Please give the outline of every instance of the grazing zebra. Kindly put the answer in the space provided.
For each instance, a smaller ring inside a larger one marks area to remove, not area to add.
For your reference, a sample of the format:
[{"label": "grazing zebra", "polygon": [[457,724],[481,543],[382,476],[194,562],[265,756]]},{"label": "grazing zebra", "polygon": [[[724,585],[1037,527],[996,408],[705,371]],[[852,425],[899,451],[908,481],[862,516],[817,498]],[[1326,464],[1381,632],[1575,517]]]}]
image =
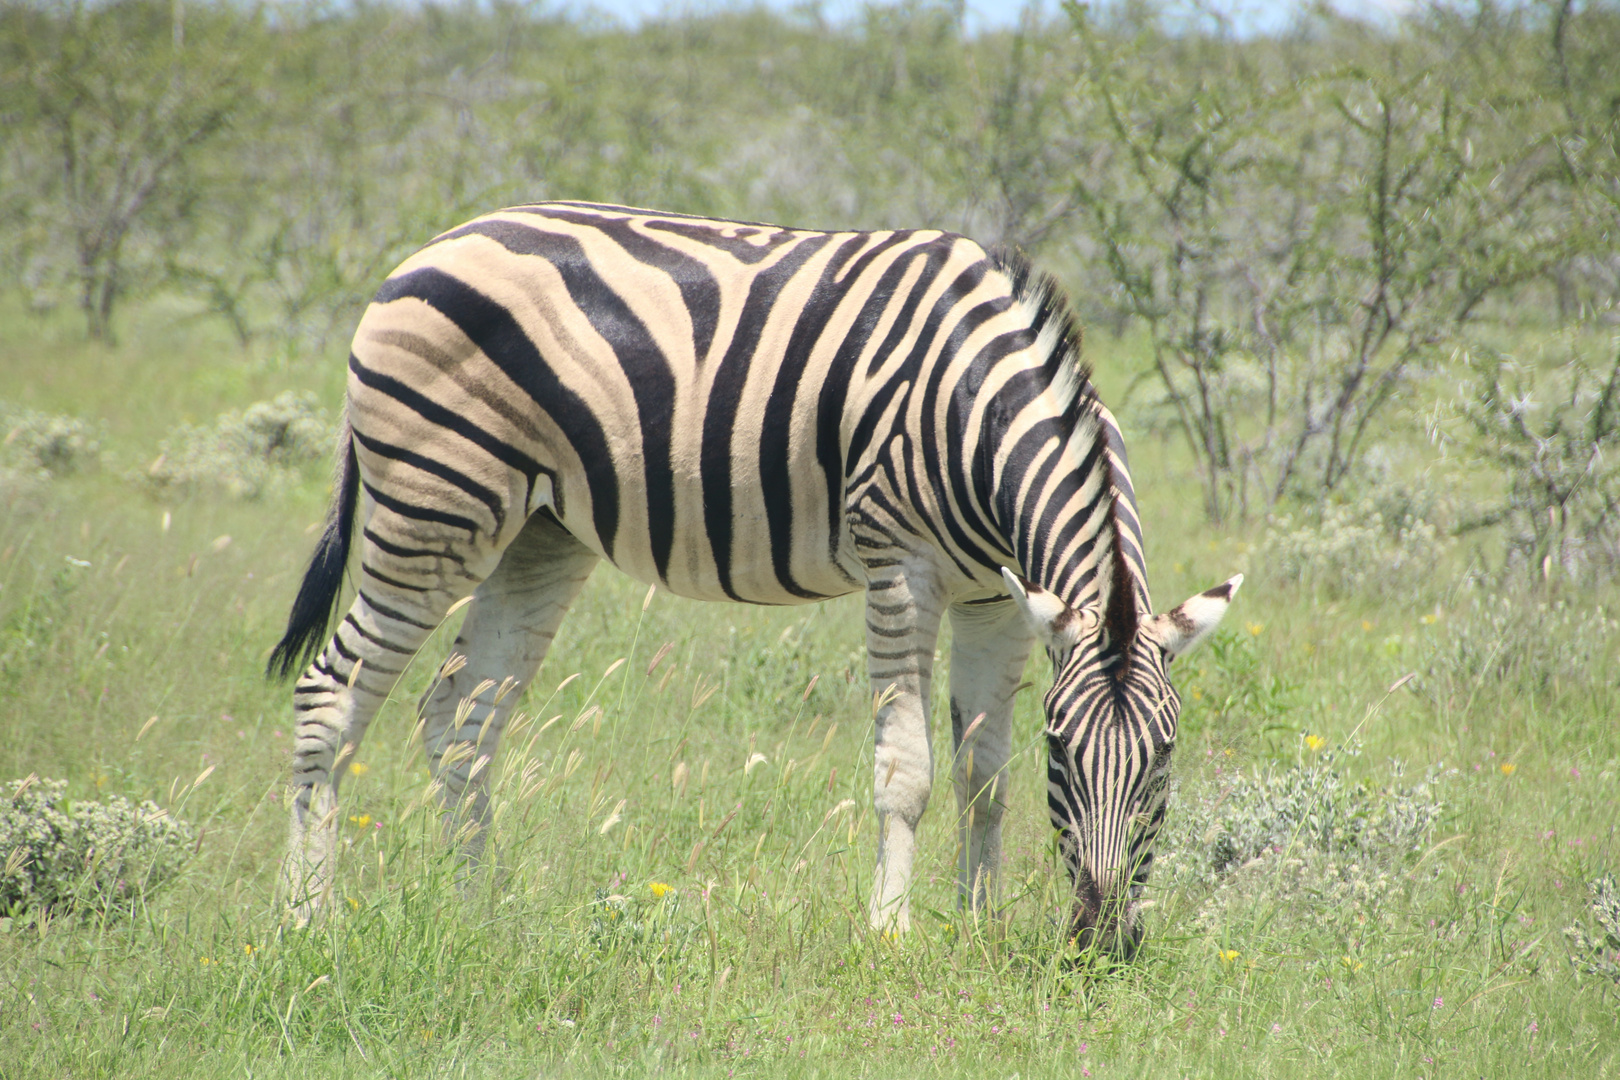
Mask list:
[{"label": "grazing zebra", "polygon": [[[1237,577],[1166,614],[1151,616],[1137,511],[1119,430],[1079,362],[1080,332],[1055,285],[1020,259],[941,231],[813,232],[584,203],[548,203],[501,210],[440,235],[386,278],[353,337],[334,505],[269,666],[283,674],[314,655],[296,686],[290,841],[283,882],[298,918],[307,919],[331,890],[338,784],[367,727],[410,657],[459,599],[474,598],[454,647],[467,661],[422,701],[423,737],[454,823],[476,859],[487,814],[486,767],[517,696],[490,687],[533,678],[566,611],[599,559],[686,598],[797,605],[864,589],[871,684],[883,703],[875,720],[874,800],[880,832],[869,916],[875,928],[904,931],[918,825],[933,787],[929,702],[937,633],[947,610],[953,623],[950,699],[962,901],[976,909],[991,900],[1000,847],[1013,702],[1032,639],[1047,647],[1057,678],[1046,698],[1049,808],[1075,888],[1074,935],[1123,954],[1140,938],[1135,909],[1163,817],[1179,704],[1165,666],[1215,626],[1242,580]],[[328,641],[359,512],[358,594]]]}]

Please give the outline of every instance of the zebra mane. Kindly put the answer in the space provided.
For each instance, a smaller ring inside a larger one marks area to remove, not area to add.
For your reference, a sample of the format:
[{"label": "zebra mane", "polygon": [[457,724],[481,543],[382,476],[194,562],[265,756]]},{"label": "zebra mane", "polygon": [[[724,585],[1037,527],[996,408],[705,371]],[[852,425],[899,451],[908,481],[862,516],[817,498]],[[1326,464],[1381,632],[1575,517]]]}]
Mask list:
[{"label": "zebra mane", "polygon": [[1091,381],[1092,369],[1082,358],[1083,330],[1060,283],[1048,273],[1035,269],[1025,253],[1014,247],[1001,246],[989,251],[991,263],[1011,280],[1014,300],[1029,314],[1038,352],[1046,354],[1043,368],[1053,393],[1062,404],[1063,431],[1070,432],[1100,403]]},{"label": "zebra mane", "polygon": [[989,251],[991,263],[1010,278],[1014,300],[1029,314],[1038,352],[1045,356],[1043,367],[1050,389],[1061,405],[1061,428],[1066,438],[1082,428],[1091,428],[1094,437],[1106,440],[1109,452],[1098,455],[1098,465],[1107,469],[1113,496],[1108,516],[1113,549],[1101,568],[1105,623],[1111,642],[1128,643],[1135,638],[1141,615],[1148,605],[1145,569],[1126,556],[1119,505],[1121,499],[1131,500],[1134,518],[1134,488],[1125,470],[1124,449],[1116,424],[1104,419],[1106,412],[1092,382],[1092,368],[1081,356],[1083,331],[1063,288],[1051,274],[1035,269],[1022,250],[1003,246]]}]

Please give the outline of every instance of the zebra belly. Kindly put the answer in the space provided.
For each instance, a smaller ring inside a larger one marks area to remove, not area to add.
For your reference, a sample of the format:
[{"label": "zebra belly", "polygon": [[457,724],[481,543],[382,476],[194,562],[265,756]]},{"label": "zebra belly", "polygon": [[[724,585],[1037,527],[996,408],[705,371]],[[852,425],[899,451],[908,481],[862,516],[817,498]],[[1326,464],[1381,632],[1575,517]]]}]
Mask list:
[{"label": "zebra belly", "polygon": [[[645,529],[633,524],[649,520],[653,512],[643,488],[620,488],[620,506],[626,520],[610,543],[598,535],[587,500],[563,501],[566,510],[557,516],[572,534],[628,576],[690,599],[778,605],[804,604],[864,589],[864,574],[845,530],[833,538],[825,528],[826,514],[798,513],[786,550],[772,540],[768,521],[758,505],[772,494],[756,488],[737,487],[730,492],[737,511],[719,523],[707,517],[699,478],[677,476],[669,550],[662,567]],[[567,476],[560,477],[560,487],[580,492],[589,488],[585,475]],[[632,457],[619,475],[636,476],[642,463]]]}]

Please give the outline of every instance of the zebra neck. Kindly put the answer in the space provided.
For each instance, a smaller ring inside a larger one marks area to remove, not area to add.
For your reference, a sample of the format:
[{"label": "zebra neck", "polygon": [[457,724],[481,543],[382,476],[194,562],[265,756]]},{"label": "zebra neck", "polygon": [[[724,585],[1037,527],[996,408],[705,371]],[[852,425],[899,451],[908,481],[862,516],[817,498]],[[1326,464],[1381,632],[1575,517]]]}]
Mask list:
[{"label": "zebra neck", "polygon": [[1111,641],[1133,640],[1137,626],[1151,611],[1139,518],[1122,440],[1112,416],[1098,404],[1092,421],[1074,425],[1066,439],[1049,447],[1049,460],[1033,459],[1026,470],[1010,470],[1004,479],[1016,492],[1010,539],[1030,581],[1060,597],[1073,610],[1096,607],[1104,617]]}]

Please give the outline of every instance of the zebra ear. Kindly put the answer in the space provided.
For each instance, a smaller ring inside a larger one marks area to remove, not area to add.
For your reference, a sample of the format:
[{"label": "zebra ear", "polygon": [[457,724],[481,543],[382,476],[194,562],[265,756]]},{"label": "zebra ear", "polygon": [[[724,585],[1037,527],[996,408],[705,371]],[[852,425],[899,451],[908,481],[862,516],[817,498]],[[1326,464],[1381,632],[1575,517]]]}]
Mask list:
[{"label": "zebra ear", "polygon": [[1241,573],[1220,585],[1194,596],[1169,612],[1153,616],[1143,628],[1143,633],[1151,640],[1156,641],[1168,656],[1172,659],[1194,648],[1215,629],[1227,611],[1244,579]]},{"label": "zebra ear", "polygon": [[1059,653],[1072,649],[1086,632],[1094,629],[1100,620],[1094,611],[1072,609],[1055,594],[1036,585],[1004,567],[1001,572],[1011,596],[1018,606],[1026,621],[1037,637],[1047,648]]}]

